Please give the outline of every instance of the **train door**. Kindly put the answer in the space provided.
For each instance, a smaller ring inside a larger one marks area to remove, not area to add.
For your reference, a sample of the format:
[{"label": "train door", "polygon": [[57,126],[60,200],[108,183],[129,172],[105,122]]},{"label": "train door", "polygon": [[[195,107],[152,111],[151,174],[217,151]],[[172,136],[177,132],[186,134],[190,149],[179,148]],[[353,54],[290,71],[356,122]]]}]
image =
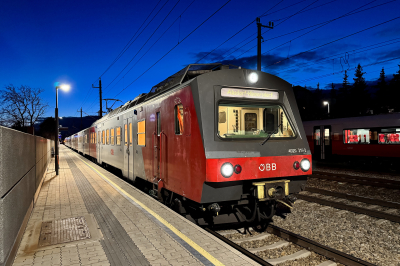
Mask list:
[{"label": "train door", "polygon": [[331,126],[315,126],[314,129],[314,159],[328,159],[330,158],[332,153],[331,136]]},{"label": "train door", "polygon": [[132,118],[126,118],[128,119],[124,119],[124,129],[123,127],[124,135],[123,141],[124,149],[124,169],[123,173],[127,178],[132,179],[133,179],[133,166],[130,162],[131,157],[132,143],[132,137],[131,133],[132,125]]}]

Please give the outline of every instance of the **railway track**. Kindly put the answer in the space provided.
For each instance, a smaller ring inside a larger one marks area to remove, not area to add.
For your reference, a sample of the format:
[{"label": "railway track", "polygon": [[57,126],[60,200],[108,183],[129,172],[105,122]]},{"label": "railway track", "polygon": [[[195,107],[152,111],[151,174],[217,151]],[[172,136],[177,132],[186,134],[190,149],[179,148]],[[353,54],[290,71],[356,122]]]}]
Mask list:
[{"label": "railway track", "polygon": [[369,186],[380,187],[391,189],[400,189],[400,181],[396,180],[387,179],[381,178],[376,178],[359,176],[342,174],[331,173],[318,171],[313,171],[313,174],[309,177],[314,178],[323,179],[335,181],[342,182],[357,184]]},{"label": "railway track", "polygon": [[[244,238],[232,239],[228,239],[227,235],[240,234],[244,234],[239,231],[245,231],[244,229],[223,231],[214,231],[208,228],[205,229],[215,236],[257,262],[261,265],[278,265],[290,261],[306,258],[314,253],[316,258],[315,266],[331,266],[338,265],[337,263],[350,266],[357,266],[366,265],[370,266],[375,265],[329,247],[322,245],[317,242],[293,233],[273,225],[268,225],[266,232],[257,235],[249,236],[246,235]],[[298,251],[292,254],[265,260],[261,257],[263,252],[281,248],[289,246],[291,243],[301,247]],[[254,248],[244,248],[241,244],[264,240],[273,237],[275,237],[277,241],[271,244],[265,246]]]}]

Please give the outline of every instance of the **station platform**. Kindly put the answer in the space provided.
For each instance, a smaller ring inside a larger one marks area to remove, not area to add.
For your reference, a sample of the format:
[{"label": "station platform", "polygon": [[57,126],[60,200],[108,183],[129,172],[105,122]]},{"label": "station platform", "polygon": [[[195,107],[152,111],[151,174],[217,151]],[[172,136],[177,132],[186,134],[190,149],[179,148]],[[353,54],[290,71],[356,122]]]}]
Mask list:
[{"label": "station platform", "polygon": [[26,265],[231,265],[258,265],[258,264],[168,208],[154,199],[97,165],[65,147],[61,145],[59,175],[55,176],[54,161],[48,169],[39,195],[27,225],[13,264],[17,266]]}]

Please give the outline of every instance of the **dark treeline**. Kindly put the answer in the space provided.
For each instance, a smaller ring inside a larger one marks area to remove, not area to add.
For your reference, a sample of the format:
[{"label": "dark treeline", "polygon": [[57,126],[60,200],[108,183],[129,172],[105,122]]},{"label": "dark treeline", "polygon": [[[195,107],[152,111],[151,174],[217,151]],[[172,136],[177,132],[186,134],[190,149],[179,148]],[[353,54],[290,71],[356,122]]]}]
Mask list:
[{"label": "dark treeline", "polygon": [[[321,90],[318,82],[316,89],[310,90],[305,86],[293,86],[301,117],[303,121],[324,119],[331,118],[336,118],[360,116],[390,113],[393,112],[400,112],[400,64],[398,71],[391,77],[387,77],[383,67],[379,75],[377,72],[377,78],[376,82],[371,82],[375,85],[368,85],[365,80],[362,66],[358,64],[351,83],[351,73],[345,70],[342,84],[331,84],[330,89]],[[329,115],[327,105],[323,104],[325,101],[329,103]]]}]

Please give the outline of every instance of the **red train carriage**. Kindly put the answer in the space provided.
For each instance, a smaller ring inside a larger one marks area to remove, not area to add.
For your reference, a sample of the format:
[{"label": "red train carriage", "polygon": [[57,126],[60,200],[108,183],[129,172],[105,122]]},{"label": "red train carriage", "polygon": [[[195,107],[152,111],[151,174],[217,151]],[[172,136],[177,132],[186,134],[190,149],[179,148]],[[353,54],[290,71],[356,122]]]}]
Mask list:
[{"label": "red train carriage", "polygon": [[305,184],[307,175],[311,174],[311,154],[300,118],[291,85],[278,77],[258,71],[230,67],[219,64],[208,64],[204,65],[190,65],[152,88],[148,94],[142,94],[94,123],[91,128],[77,133],[85,139],[85,134],[89,136],[89,155],[102,163],[121,169],[125,177],[134,181],[145,180],[154,187],[150,192],[183,214],[201,224],[240,221],[269,220],[274,214],[275,205],[278,200],[290,205],[295,199],[292,195],[302,190]]},{"label": "red train carriage", "polygon": [[354,160],[370,160],[376,162],[378,157],[380,161],[396,162],[400,157],[400,113],[387,114],[370,116],[333,119],[328,120],[308,121],[304,122],[304,126],[309,144],[313,155],[313,159],[329,159],[333,157],[337,159]]}]

